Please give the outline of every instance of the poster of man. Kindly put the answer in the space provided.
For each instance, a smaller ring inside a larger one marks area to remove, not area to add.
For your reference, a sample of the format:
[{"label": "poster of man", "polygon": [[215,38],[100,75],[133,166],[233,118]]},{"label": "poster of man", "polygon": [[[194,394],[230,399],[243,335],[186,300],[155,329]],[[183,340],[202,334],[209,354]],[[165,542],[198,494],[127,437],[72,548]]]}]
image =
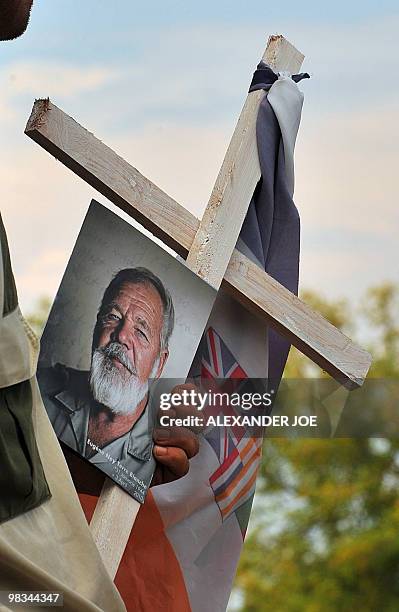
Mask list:
[{"label": "poster of man", "polygon": [[152,400],[151,387],[161,376],[172,379],[185,379],[217,293],[175,258],[138,230],[103,206],[92,201],[59,289],[42,337],[38,373],[38,379],[45,406],[58,438],[69,447],[105,473],[139,501],[143,502],[155,469],[152,435],[158,407]]}]

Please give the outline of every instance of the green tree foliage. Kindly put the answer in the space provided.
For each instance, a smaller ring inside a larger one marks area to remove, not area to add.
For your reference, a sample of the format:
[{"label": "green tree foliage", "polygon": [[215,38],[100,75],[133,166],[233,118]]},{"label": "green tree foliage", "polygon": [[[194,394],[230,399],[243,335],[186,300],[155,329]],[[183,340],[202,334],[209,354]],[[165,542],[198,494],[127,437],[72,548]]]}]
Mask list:
[{"label": "green tree foliage", "polygon": [[[395,612],[399,611],[399,439],[307,439],[270,439],[265,441],[250,534],[246,540],[238,571],[235,585],[242,601],[241,612],[351,612],[355,610],[370,612],[382,611]],[[303,297],[343,331],[355,330],[354,322],[361,315],[360,327],[367,331],[367,341],[374,360],[370,376],[399,378],[399,337],[398,306],[399,288],[387,283],[369,290],[362,302],[361,314],[352,310],[346,302],[329,302],[310,292]],[[296,376],[322,375],[298,351],[291,351],[288,374]]]},{"label": "green tree foliage", "polygon": [[362,439],[342,440],[298,440],[273,440],[265,444],[259,487],[260,498],[255,519],[258,525],[247,541],[241,561],[237,582],[244,594],[244,612],[282,611],[295,612],[377,611],[382,610],[397,612],[399,605],[399,503],[397,487],[399,483],[398,442]]},{"label": "green tree foliage", "polygon": [[399,377],[399,326],[398,322],[399,306],[399,287],[390,283],[386,283],[377,287],[370,288],[366,294],[363,306],[361,310],[369,324],[374,329],[377,334],[377,341],[372,345],[371,350],[373,357],[373,363],[371,371],[371,375],[375,377]]},{"label": "green tree foliage", "polygon": [[[336,327],[352,338],[356,339],[369,350],[373,358],[373,362],[368,377],[399,378],[399,287],[389,282],[370,288],[364,296],[361,307],[354,310],[347,300],[327,300],[311,290],[306,290],[301,293],[301,298],[314,309],[319,312]],[[284,374],[288,378],[301,378],[327,376],[323,371],[292,346]],[[366,340],[364,331],[368,332]]]}]

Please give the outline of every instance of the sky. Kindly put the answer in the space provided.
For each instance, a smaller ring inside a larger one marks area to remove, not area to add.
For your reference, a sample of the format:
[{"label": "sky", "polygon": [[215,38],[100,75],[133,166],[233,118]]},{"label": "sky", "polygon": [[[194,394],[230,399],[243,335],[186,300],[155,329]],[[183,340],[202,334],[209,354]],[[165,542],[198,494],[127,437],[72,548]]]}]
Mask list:
[{"label": "sky", "polygon": [[387,281],[399,282],[397,235],[398,220],[397,185],[398,164],[399,12],[393,1],[272,3],[253,1],[152,2],[88,0],[35,0],[29,29],[21,39],[0,44],[0,207],[7,230],[22,310],[28,313],[42,294],[54,297],[91,198],[106,204],[106,200],[22,133],[35,98],[48,97],[198,217],[202,215],[245,96],[254,69],[263,52],[269,34],[282,33],[306,56],[304,67],[313,77],[299,85],[306,97],[296,151],[296,178],[295,201],[301,215],[301,287],[315,289],[331,299],[345,297],[359,305],[366,287]]}]

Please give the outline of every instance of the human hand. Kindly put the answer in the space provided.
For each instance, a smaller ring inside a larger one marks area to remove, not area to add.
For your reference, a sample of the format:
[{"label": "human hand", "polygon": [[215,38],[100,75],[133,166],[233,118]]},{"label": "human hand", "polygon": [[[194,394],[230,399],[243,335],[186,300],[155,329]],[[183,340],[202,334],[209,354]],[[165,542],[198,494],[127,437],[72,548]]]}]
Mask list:
[{"label": "human hand", "polygon": [[[152,481],[151,486],[162,484],[176,480],[187,474],[189,470],[189,460],[193,458],[199,452],[199,447],[198,430],[194,431],[185,427],[173,426],[168,427],[160,427],[154,430],[153,438],[154,442],[153,453],[157,463]],[[179,406],[162,413],[174,418],[183,418],[189,415],[198,415],[196,406]],[[198,392],[198,388],[191,384],[182,384],[174,387],[171,393],[180,393],[185,390]]]}]

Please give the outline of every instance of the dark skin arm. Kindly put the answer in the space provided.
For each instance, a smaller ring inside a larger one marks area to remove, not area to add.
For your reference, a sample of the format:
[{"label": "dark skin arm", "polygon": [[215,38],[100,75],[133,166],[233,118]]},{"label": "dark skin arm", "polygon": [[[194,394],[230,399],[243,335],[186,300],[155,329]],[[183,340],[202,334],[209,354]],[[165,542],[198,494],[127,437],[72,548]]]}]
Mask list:
[{"label": "dark skin arm", "polygon": [[29,20],[33,0],[0,0],[0,40],[9,40],[14,39],[22,35],[26,30]]},{"label": "dark skin arm", "polygon": [[[166,432],[167,428],[156,429],[153,434],[154,444],[153,453],[157,463],[151,485],[154,486],[171,482],[180,478],[187,474],[189,470],[189,461],[199,452],[199,444],[198,431],[192,431],[183,427],[172,427]],[[77,492],[96,496],[100,495],[105,476],[101,471],[72,451],[65,445],[61,443],[62,448],[70,470]],[[181,407],[168,411],[169,416],[183,417],[189,415],[198,415],[197,407]],[[189,392],[191,389],[198,390],[195,386],[187,384],[175,387],[171,392],[176,393],[186,388]]]}]

